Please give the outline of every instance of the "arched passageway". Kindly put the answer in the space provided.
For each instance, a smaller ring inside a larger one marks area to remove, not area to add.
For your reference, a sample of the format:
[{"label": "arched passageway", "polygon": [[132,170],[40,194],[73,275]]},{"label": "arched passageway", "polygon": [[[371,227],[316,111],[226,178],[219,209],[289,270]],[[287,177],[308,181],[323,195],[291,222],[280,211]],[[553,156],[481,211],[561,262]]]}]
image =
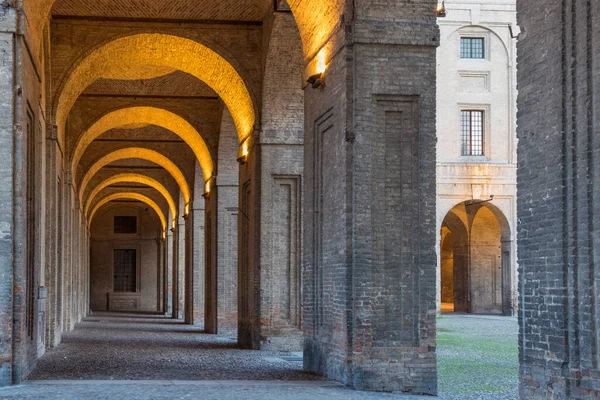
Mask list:
[{"label": "arched passageway", "polygon": [[[425,116],[434,111],[435,49],[439,42],[434,1],[413,2],[381,1],[373,6],[341,0],[150,1],[136,0],[125,4],[114,0],[21,0],[5,10],[19,21],[9,41],[13,59],[0,63],[0,74],[15,77],[7,137],[11,164],[5,184],[15,192],[0,193],[0,207],[7,204],[6,246],[10,263],[10,303],[0,312],[14,316],[14,332],[24,333],[4,348],[6,364],[0,365],[0,380],[15,384],[28,376],[47,348],[59,348],[63,335],[75,335],[81,323],[99,312],[154,313],[174,325],[195,326],[190,331],[220,335],[220,339],[236,337],[239,348],[278,352],[304,352],[303,368],[362,389],[435,394],[434,295],[435,252],[434,211],[435,160],[422,150],[435,146],[434,122]],[[420,374],[410,372],[412,361],[424,364]],[[394,363],[383,349],[394,349]]]},{"label": "arched passageway", "polygon": [[507,219],[499,209],[489,202],[475,201],[468,201],[457,205],[450,210],[443,220],[440,233],[441,237],[440,246],[441,312],[456,312],[480,314],[494,314],[513,315],[514,281],[514,269],[512,263],[512,237]]}]

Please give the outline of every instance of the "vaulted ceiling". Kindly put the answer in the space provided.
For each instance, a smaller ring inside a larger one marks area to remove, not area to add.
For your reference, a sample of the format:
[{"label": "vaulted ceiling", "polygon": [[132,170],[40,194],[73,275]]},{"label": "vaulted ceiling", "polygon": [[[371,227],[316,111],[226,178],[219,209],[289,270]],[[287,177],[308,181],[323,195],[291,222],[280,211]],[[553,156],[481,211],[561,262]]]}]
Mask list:
[{"label": "vaulted ceiling", "polygon": [[79,17],[83,16],[113,18],[148,19],[181,20],[211,20],[234,21],[261,21],[268,9],[272,0],[150,0],[128,0],[124,1],[106,0],[56,0],[52,9],[53,16],[64,16]]}]

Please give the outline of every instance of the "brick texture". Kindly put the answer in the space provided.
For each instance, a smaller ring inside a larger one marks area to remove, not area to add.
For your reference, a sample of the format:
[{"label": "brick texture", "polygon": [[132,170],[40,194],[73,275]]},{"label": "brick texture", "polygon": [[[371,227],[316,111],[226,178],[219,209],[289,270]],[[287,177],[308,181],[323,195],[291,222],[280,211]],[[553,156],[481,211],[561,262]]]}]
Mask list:
[{"label": "brick texture", "polygon": [[544,1],[533,4],[524,0],[517,3],[519,24],[522,30],[518,45],[518,109],[519,162],[518,167],[518,239],[520,306],[520,392],[523,399],[587,399],[600,397],[600,374],[598,368],[598,337],[599,315],[597,286],[600,275],[598,271],[599,173],[598,115],[597,104],[600,88],[594,69],[600,59],[600,47],[597,41],[600,23],[600,4],[595,2],[571,0],[558,2]]}]

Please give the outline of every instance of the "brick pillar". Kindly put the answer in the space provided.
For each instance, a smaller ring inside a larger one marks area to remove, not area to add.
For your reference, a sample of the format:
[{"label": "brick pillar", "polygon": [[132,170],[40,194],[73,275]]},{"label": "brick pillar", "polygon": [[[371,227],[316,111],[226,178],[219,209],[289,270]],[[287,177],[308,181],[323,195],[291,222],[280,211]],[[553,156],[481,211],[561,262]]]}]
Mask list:
[{"label": "brick pillar", "polygon": [[205,205],[205,273],[205,322],[204,326],[206,332],[214,334],[218,332],[217,314],[218,292],[217,281],[218,283],[217,272],[217,228],[218,210],[217,206],[219,197],[218,188],[212,179],[210,191],[205,193],[206,198]]},{"label": "brick pillar", "polygon": [[[435,114],[436,50],[439,40],[434,1],[389,0],[374,5],[357,2],[345,12],[343,28],[337,30],[323,49],[328,66],[323,78],[326,86],[322,89],[305,88],[304,250],[303,291],[305,344],[303,365],[307,369],[323,373],[356,389],[431,394],[437,393],[435,346],[436,287],[435,214],[436,194],[435,167],[436,155]],[[316,61],[310,59],[304,75],[314,74]]]},{"label": "brick pillar", "polygon": [[205,202],[202,196],[204,185],[204,181],[201,168],[196,160],[195,177],[193,211],[193,260],[192,264],[193,274],[193,324],[199,326],[204,326],[205,310],[205,209]]},{"label": "brick pillar", "polygon": [[[169,229],[170,235],[166,238],[171,240],[171,246],[170,244],[168,255],[170,263],[169,269],[171,281],[171,318],[177,319],[179,312],[179,298],[178,279],[179,275],[178,272],[179,266],[177,260],[179,241],[177,237],[179,232],[176,224],[174,228],[172,225]],[[167,224],[172,224],[173,216],[169,213],[170,217]]]},{"label": "brick pillar", "polygon": [[175,259],[174,255],[176,247],[175,233],[171,226],[169,226],[172,217],[169,212],[170,217],[167,222],[166,248],[165,251],[166,264],[165,295],[165,314],[172,317],[176,314],[175,306],[176,292],[175,269]]},{"label": "brick pillar", "polygon": [[177,218],[178,222],[176,227],[177,231],[177,275],[178,308],[177,319],[184,319],[185,315],[185,308],[186,284],[185,280],[186,274],[186,246],[187,248],[186,220],[184,217],[184,206],[182,196],[180,196],[179,213]]},{"label": "brick pillar", "polygon": [[185,218],[185,324],[193,324],[193,315],[194,289],[193,256],[193,246],[194,242],[193,237],[193,233],[194,213],[192,208],[192,204],[189,204],[189,214],[183,218]]},{"label": "brick pillar", "polygon": [[240,165],[239,174],[239,208],[238,231],[238,343],[245,348],[260,349],[260,298],[257,294],[260,290],[260,282],[258,265],[260,253],[257,245],[260,234],[260,210],[259,198],[257,194],[260,190],[260,182],[258,178],[260,167],[259,158],[260,147],[253,145],[256,135],[247,141],[249,153],[244,163]]},{"label": "brick pillar", "polygon": [[[19,286],[13,287],[17,282],[14,269],[18,265],[20,248],[17,228],[20,220],[14,218],[20,211],[19,203],[15,197],[14,184],[19,178],[22,168],[18,166],[18,161],[13,153],[15,133],[22,135],[22,132],[16,132],[15,109],[20,98],[16,97],[14,91],[15,83],[14,79],[16,56],[14,52],[16,25],[16,18],[13,11],[9,11],[6,20],[1,21],[3,31],[0,35],[1,53],[0,74],[3,78],[0,84],[0,89],[5,97],[14,99],[14,102],[6,101],[0,104],[0,140],[2,144],[0,160],[0,174],[3,183],[0,187],[0,221],[2,228],[0,238],[0,274],[4,277],[0,282],[0,333],[3,339],[0,343],[0,386],[12,384],[14,375],[20,380],[20,363],[17,358],[17,352],[13,353],[13,341],[20,338],[20,331],[23,293]],[[19,341],[15,347],[18,352]]]},{"label": "brick pillar", "polygon": [[238,208],[239,204],[238,173],[239,166],[237,162],[238,138],[233,119],[226,108],[223,112],[219,139],[218,160],[218,176],[216,180],[218,194],[217,235],[217,315],[218,333],[237,336],[238,320],[238,250]]},{"label": "brick pillar", "polygon": [[542,0],[533,4],[525,0],[518,0],[517,5],[519,25],[522,31],[518,43],[518,140],[518,226],[520,354],[520,393],[522,399],[587,399],[600,397],[600,335],[598,329],[600,325],[600,254],[599,250],[600,221],[600,82],[597,78],[600,61],[600,3],[596,1],[573,0],[563,1]]}]

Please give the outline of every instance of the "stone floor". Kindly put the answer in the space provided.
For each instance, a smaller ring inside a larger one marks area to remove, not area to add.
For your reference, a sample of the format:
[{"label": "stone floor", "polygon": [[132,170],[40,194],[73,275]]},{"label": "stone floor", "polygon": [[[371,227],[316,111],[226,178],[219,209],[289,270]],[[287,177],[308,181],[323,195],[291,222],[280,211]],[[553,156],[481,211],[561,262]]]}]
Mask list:
[{"label": "stone floor", "polygon": [[185,325],[180,321],[158,316],[95,313],[76,326],[74,331],[64,336],[62,344],[53,350],[49,350],[41,360],[29,380],[59,380],[80,379],[103,380],[312,380],[323,380],[320,376],[302,370],[302,361],[286,362],[279,356],[293,356],[293,354],[239,349],[235,338],[205,334],[197,327]]},{"label": "stone floor", "polygon": [[[95,314],[77,326],[75,331],[65,336],[60,347],[47,352],[30,378],[22,385],[0,389],[0,399],[196,399],[309,399],[322,400],[419,399],[432,399],[428,397],[352,391],[341,385],[304,371],[297,354],[242,350],[231,337],[201,334],[198,329],[163,317],[115,314]],[[517,398],[517,323],[515,318],[473,316],[446,314],[438,319],[438,358],[440,399],[489,399],[500,400]]]}]

